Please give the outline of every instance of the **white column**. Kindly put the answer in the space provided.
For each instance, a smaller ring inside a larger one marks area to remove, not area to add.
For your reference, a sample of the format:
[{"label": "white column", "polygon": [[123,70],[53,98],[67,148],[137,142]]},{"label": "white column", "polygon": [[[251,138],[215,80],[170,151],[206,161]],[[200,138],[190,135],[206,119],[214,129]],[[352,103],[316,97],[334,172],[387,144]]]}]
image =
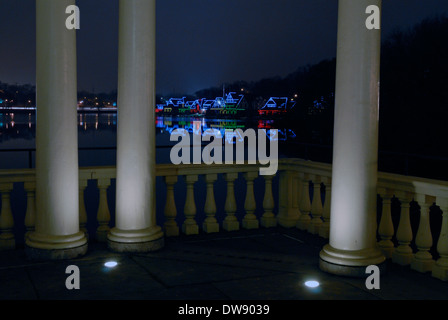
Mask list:
[{"label": "white column", "polygon": [[376,245],[376,208],[379,96],[380,53],[381,35],[380,30],[366,28],[366,8],[372,4],[381,8],[381,0],[339,0],[337,61],[334,142],[333,161],[330,233],[330,240],[320,253],[320,266],[322,270],[337,274],[359,276],[365,276],[365,267],[371,265],[384,265],[385,257]]},{"label": "white column", "polygon": [[108,235],[108,245],[113,250],[121,252],[142,252],[156,250],[163,246],[163,231],[156,223],[155,188],[156,184],[155,165],[155,78],[156,56],[156,0],[119,0],[119,51],[118,96],[117,149],[116,216],[115,226]]},{"label": "white column", "polygon": [[76,31],[67,29],[65,23],[68,16],[65,12],[67,6],[76,4],[74,0],[37,0],[36,5],[37,46],[36,73],[37,112],[36,135],[36,220],[35,231],[28,233],[26,239],[27,253],[30,258],[41,259],[62,259],[73,258],[86,252],[87,248],[87,242],[84,232],[79,231],[79,209],[77,129],[77,84],[76,61]]}]

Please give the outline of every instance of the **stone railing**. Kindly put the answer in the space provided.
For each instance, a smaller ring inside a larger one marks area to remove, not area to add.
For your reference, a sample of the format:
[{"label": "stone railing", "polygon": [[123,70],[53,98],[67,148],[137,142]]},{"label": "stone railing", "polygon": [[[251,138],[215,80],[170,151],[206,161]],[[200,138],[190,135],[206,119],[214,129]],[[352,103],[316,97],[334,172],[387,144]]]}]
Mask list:
[{"label": "stone railing", "polygon": [[[420,272],[432,272],[433,276],[443,280],[448,280],[448,182],[386,173],[379,173],[378,180],[378,192],[381,198],[381,218],[379,222],[378,234],[380,240],[378,244],[383,251],[387,258],[391,258],[393,262],[403,265]],[[393,218],[394,212],[394,206],[396,210],[395,223]]]},{"label": "stone railing", "polygon": [[[259,176],[259,165],[156,165],[156,174],[159,178],[157,188],[164,188],[163,197],[158,197],[157,202],[162,214],[158,216],[158,224],[162,226],[167,237],[198,234],[201,230],[205,233],[264,227],[268,228],[278,225],[288,228],[294,227],[329,239],[331,192],[331,165],[296,159],[282,159],[279,164],[279,170],[276,176]],[[448,281],[448,182],[384,173],[378,173],[378,244],[388,258],[401,265],[407,265],[420,272],[432,272],[433,276]],[[27,232],[33,230],[35,222],[35,173],[33,169],[0,171],[1,210],[0,215],[0,249],[13,249],[20,228]],[[96,227],[95,234],[97,241],[106,241],[106,236],[113,223],[109,206],[108,191],[116,176],[115,167],[96,167],[92,168],[81,168],[79,176],[80,229],[87,232],[87,224],[92,225],[92,215],[88,215],[85,202],[86,188],[95,182],[98,194],[98,203],[95,220]],[[12,210],[13,201],[25,202],[21,207],[25,214]],[[217,209],[215,195],[225,198]],[[10,194],[16,188],[21,196],[11,199]],[[198,202],[198,194],[206,200]],[[203,219],[202,223],[198,223],[199,218]]]}]

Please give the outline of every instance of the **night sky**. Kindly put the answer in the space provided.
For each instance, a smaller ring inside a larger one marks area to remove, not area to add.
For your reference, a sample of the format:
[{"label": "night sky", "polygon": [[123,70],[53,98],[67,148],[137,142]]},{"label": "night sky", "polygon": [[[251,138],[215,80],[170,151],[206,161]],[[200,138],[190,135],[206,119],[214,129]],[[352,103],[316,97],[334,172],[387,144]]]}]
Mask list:
[{"label": "night sky", "polygon": [[[307,64],[313,64],[323,59],[335,57],[336,51],[337,17],[337,0],[163,0],[157,2],[157,92],[163,94],[193,93],[201,89],[239,80],[251,81],[274,76],[284,76]],[[78,89],[99,92],[107,92],[117,88],[118,0],[77,0],[81,13],[81,29],[78,33]],[[0,0],[0,81],[10,83],[35,83],[35,0]],[[396,28],[407,28],[427,17],[448,13],[448,0],[383,0],[383,37]]]}]

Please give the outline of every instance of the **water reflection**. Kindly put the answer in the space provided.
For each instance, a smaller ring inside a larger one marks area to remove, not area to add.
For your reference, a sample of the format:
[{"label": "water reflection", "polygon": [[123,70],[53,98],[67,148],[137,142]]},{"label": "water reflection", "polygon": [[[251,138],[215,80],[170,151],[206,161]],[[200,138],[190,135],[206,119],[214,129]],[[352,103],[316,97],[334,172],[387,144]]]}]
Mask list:
[{"label": "water reflection", "polygon": [[[275,138],[281,143],[296,139],[296,134],[293,129],[283,128],[274,120],[265,119],[261,120],[213,119],[201,117],[190,117],[163,116],[155,118],[157,155],[157,162],[167,162],[167,149],[177,143],[170,141],[170,134],[177,129],[183,129],[190,133],[202,134],[219,133],[231,142],[236,135],[235,129],[245,130],[249,128],[254,129],[264,129],[269,138],[271,129],[278,129],[278,134]],[[79,113],[77,117],[78,135],[78,145],[80,149],[80,165],[86,166],[101,165],[114,165],[116,156],[115,149],[116,145],[117,113]],[[0,150],[29,150],[34,154],[36,130],[36,113],[20,112],[18,113],[0,113]],[[0,168],[17,168],[29,166],[29,155],[25,151],[17,152],[1,152]],[[109,152],[95,150],[95,148],[106,148],[110,148]]]},{"label": "water reflection", "polygon": [[278,135],[273,138],[279,141],[286,141],[289,139],[294,139],[297,137],[293,129],[289,129],[276,127],[276,123],[275,120],[259,120],[255,122],[239,120],[223,119],[196,118],[192,117],[157,117],[156,124],[157,132],[162,134],[167,133],[171,134],[175,129],[184,129],[187,133],[199,134],[199,130],[201,130],[201,135],[220,135],[222,137],[229,137],[228,133],[236,134],[237,129],[243,130],[250,129],[262,129],[270,136],[270,129],[275,129],[278,131]]},{"label": "water reflection", "polygon": [[[190,133],[198,133],[197,130],[202,130],[202,135],[208,130],[219,132],[224,136],[226,131],[239,129],[244,130],[249,128],[256,129],[266,129],[268,133],[270,129],[278,129],[279,133],[278,139],[282,141],[296,138],[295,130],[276,127],[276,120],[258,120],[254,122],[240,120],[224,119],[215,119],[188,117],[156,117],[156,134],[170,134],[177,129],[184,129]],[[31,113],[0,113],[0,141],[18,138],[35,140],[35,115]],[[78,131],[84,135],[83,131],[112,131],[116,132],[117,120],[117,114],[113,113],[102,114],[88,113],[80,113],[78,116]],[[192,128],[195,123],[197,128]],[[17,145],[18,149],[22,146]],[[196,125],[200,122],[200,126]],[[110,143],[115,143],[111,140]]]},{"label": "water reflection", "polygon": [[[18,139],[33,140],[35,139],[35,123],[34,118],[32,114],[24,113],[0,113],[0,148],[3,148],[2,142],[11,141]],[[16,148],[23,148],[19,143]]]}]

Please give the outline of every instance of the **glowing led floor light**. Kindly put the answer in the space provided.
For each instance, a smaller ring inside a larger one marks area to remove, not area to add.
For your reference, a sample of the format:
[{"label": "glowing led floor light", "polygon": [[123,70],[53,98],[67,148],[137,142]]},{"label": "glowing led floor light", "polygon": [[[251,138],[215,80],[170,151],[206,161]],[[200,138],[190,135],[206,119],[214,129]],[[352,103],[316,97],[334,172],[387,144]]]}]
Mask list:
[{"label": "glowing led floor light", "polygon": [[117,266],[119,264],[115,261],[109,261],[105,263],[104,266],[108,268],[113,268]]},{"label": "glowing led floor light", "polygon": [[309,288],[316,288],[320,285],[318,281],[310,280],[312,281],[307,281],[304,283],[306,287],[307,286]]}]

